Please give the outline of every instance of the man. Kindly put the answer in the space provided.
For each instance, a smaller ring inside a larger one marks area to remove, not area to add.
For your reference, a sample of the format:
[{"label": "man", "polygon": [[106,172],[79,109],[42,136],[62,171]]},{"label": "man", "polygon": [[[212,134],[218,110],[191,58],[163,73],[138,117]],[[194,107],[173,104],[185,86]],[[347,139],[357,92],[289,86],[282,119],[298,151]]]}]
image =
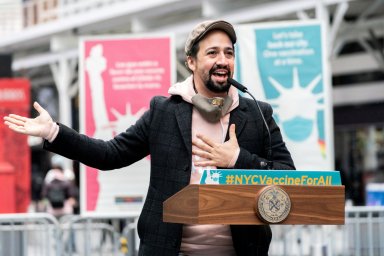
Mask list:
[{"label": "man", "polygon": [[51,160],[51,169],[47,173],[45,177],[42,189],[42,198],[47,199],[46,211],[51,214],[58,218],[68,214],[73,214],[75,205],[77,204],[78,190],[73,181],[74,177],[73,171],[67,168],[67,172],[63,167],[63,157],[58,155],[54,155]]},{"label": "man", "polygon": [[58,166],[52,166],[52,169],[49,170],[49,177],[46,176],[42,190],[42,198],[47,199],[46,211],[51,214],[58,218],[68,214],[73,214],[73,210],[76,203],[76,196],[77,192],[74,186],[71,182],[67,180],[64,174],[64,170],[62,166],[56,165]]},{"label": "man", "polygon": [[[35,109],[41,114],[34,119],[11,115],[5,118],[5,123],[13,130],[20,133],[38,136],[45,138],[44,148],[98,169],[105,170],[114,169],[129,165],[151,154],[151,171],[149,189],[138,223],[138,232],[140,239],[139,255],[267,255],[271,237],[271,231],[268,225],[251,226],[243,225],[230,226],[220,225],[183,225],[163,222],[162,218],[164,201],[189,184],[198,182],[202,169],[209,168],[263,169],[269,143],[268,134],[254,101],[239,96],[237,90],[228,83],[227,79],[233,75],[236,35],[232,25],[224,21],[207,21],[197,25],[189,35],[185,45],[186,64],[193,74],[182,82],[174,85],[169,89],[170,97],[155,97],[151,100],[150,108],[133,126],[109,141],[96,140],[79,134],[62,124],[55,123],[44,109],[34,102]],[[294,169],[294,164],[281,136],[280,131],[272,117],[272,110],[269,104],[259,102],[270,130],[273,152],[274,169]]]}]

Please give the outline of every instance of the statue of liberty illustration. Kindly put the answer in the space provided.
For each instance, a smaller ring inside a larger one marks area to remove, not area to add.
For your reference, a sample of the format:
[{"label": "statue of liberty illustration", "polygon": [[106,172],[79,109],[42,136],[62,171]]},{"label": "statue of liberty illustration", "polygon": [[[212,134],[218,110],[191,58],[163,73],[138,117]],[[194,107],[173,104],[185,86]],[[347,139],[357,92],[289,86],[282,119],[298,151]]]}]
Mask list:
[{"label": "statue of liberty illustration", "polygon": [[222,175],[220,171],[212,170],[207,170],[206,173],[207,175],[205,179],[205,184],[219,184],[219,180]]},{"label": "statue of liberty illustration", "polygon": [[[108,109],[106,105],[104,91],[104,81],[102,75],[107,68],[107,60],[103,55],[103,45],[97,44],[91,48],[90,53],[85,62],[85,68],[89,78],[89,82],[92,101],[92,114],[95,124],[95,130],[93,137],[107,140],[112,138],[117,134],[124,131],[128,127],[134,124],[145,111],[145,108],[142,108],[133,115],[131,111],[131,105],[127,102],[126,109],[126,114],[119,113],[114,107],[109,110],[116,119],[115,121],[110,121],[108,114]],[[99,171],[97,175],[97,180],[99,187],[95,209],[98,211],[113,211],[117,207],[115,203],[117,196],[124,196],[124,192],[137,195],[146,193],[145,186],[142,188],[139,186],[148,180],[150,164],[148,159],[144,159],[130,166],[117,171],[107,172],[103,172]],[[127,186],[127,184],[132,184],[132,186]]]},{"label": "statue of liberty illustration", "polygon": [[292,87],[284,86],[270,76],[267,78],[273,87],[280,93],[277,98],[267,100],[274,106],[278,106],[275,109],[276,119],[282,130],[282,134],[293,157],[293,159],[306,157],[305,163],[295,166],[299,169],[306,170],[318,170],[326,168],[325,164],[324,145],[324,141],[319,138],[318,123],[318,111],[324,110],[324,95],[323,91],[316,93],[313,92],[315,88],[322,79],[321,73],[316,76],[305,86],[301,86],[297,67],[293,67]]}]

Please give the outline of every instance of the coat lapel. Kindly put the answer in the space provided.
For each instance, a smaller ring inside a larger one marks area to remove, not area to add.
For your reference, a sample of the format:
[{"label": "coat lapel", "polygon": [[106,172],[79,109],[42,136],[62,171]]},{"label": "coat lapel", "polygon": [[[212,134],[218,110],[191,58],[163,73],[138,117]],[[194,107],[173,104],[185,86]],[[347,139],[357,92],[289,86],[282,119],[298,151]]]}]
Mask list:
[{"label": "coat lapel", "polygon": [[175,111],[176,115],[177,122],[186,148],[190,155],[192,154],[192,133],[191,129],[192,125],[192,105],[183,101],[181,101]]},{"label": "coat lapel", "polygon": [[[240,96],[239,102],[239,106],[230,113],[230,120],[229,125],[234,124],[236,125],[236,137],[239,138],[244,128],[247,121],[247,116],[246,112],[247,110],[246,106]],[[228,126],[228,131],[226,137],[226,141],[229,140],[229,128]]]}]

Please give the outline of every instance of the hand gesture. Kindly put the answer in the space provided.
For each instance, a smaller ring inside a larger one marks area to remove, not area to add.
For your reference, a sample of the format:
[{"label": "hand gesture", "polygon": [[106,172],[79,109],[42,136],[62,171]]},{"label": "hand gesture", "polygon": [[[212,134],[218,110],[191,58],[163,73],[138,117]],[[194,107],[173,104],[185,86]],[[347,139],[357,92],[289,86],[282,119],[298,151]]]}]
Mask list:
[{"label": "hand gesture", "polygon": [[229,129],[229,140],[224,143],[216,143],[207,137],[202,135],[197,135],[198,140],[193,140],[192,143],[197,149],[193,149],[192,153],[206,160],[194,161],[194,165],[204,167],[208,166],[212,166],[228,168],[236,153],[239,152],[239,147],[235,131],[235,126],[236,125],[232,124]]},{"label": "hand gesture", "polygon": [[40,115],[33,119],[13,114],[4,117],[4,124],[8,126],[12,130],[18,133],[35,136],[45,138],[48,136],[54,123],[49,113],[36,102],[33,105],[36,110],[37,110]]}]

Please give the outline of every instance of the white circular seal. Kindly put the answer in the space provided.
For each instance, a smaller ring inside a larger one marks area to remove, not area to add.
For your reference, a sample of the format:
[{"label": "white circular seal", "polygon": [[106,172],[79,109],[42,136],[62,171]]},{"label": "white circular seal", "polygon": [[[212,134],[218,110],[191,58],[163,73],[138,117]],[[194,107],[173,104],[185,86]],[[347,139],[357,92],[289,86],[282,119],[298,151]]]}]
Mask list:
[{"label": "white circular seal", "polygon": [[255,209],[259,217],[264,221],[268,223],[279,223],[286,219],[290,212],[291,206],[291,201],[289,195],[281,188],[277,186],[268,186],[264,188],[259,192],[256,202],[256,209]]}]

